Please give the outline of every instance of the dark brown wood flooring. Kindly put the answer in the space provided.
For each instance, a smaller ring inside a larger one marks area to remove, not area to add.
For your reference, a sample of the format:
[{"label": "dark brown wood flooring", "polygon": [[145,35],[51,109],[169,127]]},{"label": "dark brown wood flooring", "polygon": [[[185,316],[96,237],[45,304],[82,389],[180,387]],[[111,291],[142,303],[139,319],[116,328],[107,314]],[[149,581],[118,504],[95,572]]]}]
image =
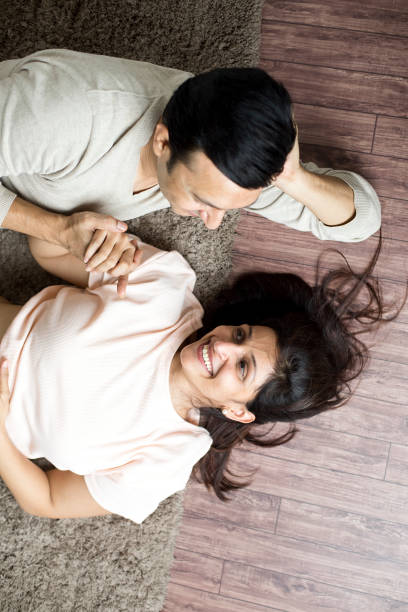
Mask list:
[{"label": "dark brown wood flooring", "polygon": [[[235,460],[244,474],[254,467],[258,468],[250,487],[236,494],[228,505],[220,503],[201,486],[192,482],[185,495],[185,512],[177,542],[165,611],[236,612],[286,611],[295,612],[408,612],[408,308],[404,308],[398,320],[385,326],[370,342],[373,356],[349,405],[299,424],[299,432],[290,444],[272,449],[235,452]],[[402,295],[408,272],[408,0],[269,1],[264,7],[261,66],[285,84],[293,97],[300,136],[302,159],[328,167],[353,169],[371,181],[382,201],[384,247],[378,267],[386,298]],[[317,255],[330,245],[340,248],[354,267],[362,268],[375,248],[376,237],[359,244],[322,243],[311,236],[268,222],[255,215],[243,214],[234,247],[234,273],[250,270],[294,271],[312,282]],[[329,255],[326,266],[336,265],[334,256]]]}]

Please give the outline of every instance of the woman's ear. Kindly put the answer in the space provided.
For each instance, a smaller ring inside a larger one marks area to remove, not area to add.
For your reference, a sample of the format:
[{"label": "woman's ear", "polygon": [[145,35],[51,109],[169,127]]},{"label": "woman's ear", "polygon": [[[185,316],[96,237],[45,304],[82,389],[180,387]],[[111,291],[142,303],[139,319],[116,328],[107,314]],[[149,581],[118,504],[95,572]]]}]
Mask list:
[{"label": "woman's ear", "polygon": [[227,407],[222,410],[223,415],[231,420],[239,422],[246,424],[253,422],[255,419],[255,415],[251,412],[244,406],[237,405],[237,407]]}]

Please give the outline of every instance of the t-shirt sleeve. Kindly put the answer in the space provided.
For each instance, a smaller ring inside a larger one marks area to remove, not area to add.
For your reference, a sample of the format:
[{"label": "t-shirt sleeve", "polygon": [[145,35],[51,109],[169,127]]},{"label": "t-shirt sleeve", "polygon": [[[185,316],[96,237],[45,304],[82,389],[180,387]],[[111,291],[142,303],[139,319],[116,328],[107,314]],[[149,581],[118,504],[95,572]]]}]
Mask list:
[{"label": "t-shirt sleeve", "polygon": [[327,168],[319,168],[313,162],[301,164],[312,173],[334,176],[341,179],[350,186],[353,191],[356,213],[353,219],[346,223],[338,226],[328,226],[323,223],[305,206],[274,186],[265,188],[254,205],[247,209],[255,212],[271,220],[301,231],[309,231],[321,240],[332,240],[344,242],[358,242],[366,239],[378,230],[381,224],[381,207],[377,194],[371,185],[362,177],[354,172]]},{"label": "t-shirt sleeve", "polygon": [[[69,75],[38,59],[31,57],[22,60],[0,63],[0,113],[2,118],[0,133],[0,178],[25,174],[37,174],[46,175],[51,180],[69,173],[77,164],[87,146],[92,125],[92,114],[81,91],[73,86]],[[16,195],[0,183],[0,224],[2,223]]]},{"label": "t-shirt sleeve", "polygon": [[[128,284],[126,292],[126,298],[131,300],[133,295],[140,297],[140,286],[146,283],[146,298],[159,293],[163,299],[177,293],[185,302],[187,306],[194,306],[200,316],[202,316],[202,307],[193,295],[196,278],[195,273],[181,254],[176,251],[163,251],[141,241],[137,237],[133,236],[138,242],[139,246],[142,250],[142,260],[140,264],[128,277]],[[88,281],[88,288],[93,291],[104,292],[105,298],[118,299],[116,287],[117,277],[107,273],[91,272]]]},{"label": "t-shirt sleeve", "polygon": [[176,492],[185,488],[194,465],[210,448],[212,441],[210,436],[206,430],[197,427],[196,432],[173,432],[138,452],[134,460],[108,472],[85,475],[85,481],[90,493],[97,503],[107,510],[138,523],[140,523],[156,509],[160,502]]}]

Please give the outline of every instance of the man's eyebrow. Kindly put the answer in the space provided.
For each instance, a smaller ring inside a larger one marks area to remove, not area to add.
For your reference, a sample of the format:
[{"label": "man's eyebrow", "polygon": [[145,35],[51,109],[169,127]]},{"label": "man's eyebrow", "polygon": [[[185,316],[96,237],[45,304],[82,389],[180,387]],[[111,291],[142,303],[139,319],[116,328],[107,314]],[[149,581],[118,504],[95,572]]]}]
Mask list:
[{"label": "man's eyebrow", "polygon": [[[212,208],[214,208],[218,210],[226,210],[228,209],[224,209],[212,203],[205,200],[194,193],[192,193],[193,197],[197,200],[207,205]],[[253,203],[247,205],[245,208],[252,206],[257,201],[259,196],[252,202]]]}]

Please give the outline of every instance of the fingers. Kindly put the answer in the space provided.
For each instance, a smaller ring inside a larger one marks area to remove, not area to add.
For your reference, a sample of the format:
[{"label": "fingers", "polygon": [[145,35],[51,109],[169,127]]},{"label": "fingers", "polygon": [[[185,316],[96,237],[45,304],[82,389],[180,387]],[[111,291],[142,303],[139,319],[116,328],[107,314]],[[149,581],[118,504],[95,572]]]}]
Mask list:
[{"label": "fingers", "polygon": [[117,293],[120,298],[124,298],[126,294],[126,291],[128,283],[128,275],[123,275],[119,277],[117,285]]},{"label": "fingers", "polygon": [[127,230],[127,224],[109,215],[104,215],[97,213],[85,213],[88,226],[89,229],[98,230],[102,230],[108,232],[123,232]]},{"label": "fingers", "polygon": [[98,250],[103,243],[105,239],[107,234],[105,230],[96,230],[93,235],[92,239],[87,248],[85,252],[84,259],[84,263],[88,263],[91,258]]},{"label": "fingers", "polygon": [[[109,233],[105,238],[93,256],[87,261],[87,271],[95,271],[100,272],[113,271],[123,256],[125,256],[125,262],[129,264],[133,262],[133,258],[135,251],[135,247],[130,241],[128,236],[116,233]],[[113,273],[119,275],[127,271],[120,269]],[[101,237],[100,234],[96,240],[96,245],[100,241]]]},{"label": "fingers", "polygon": [[2,358],[0,365],[0,394],[9,396],[8,375],[8,362],[6,358]]}]

